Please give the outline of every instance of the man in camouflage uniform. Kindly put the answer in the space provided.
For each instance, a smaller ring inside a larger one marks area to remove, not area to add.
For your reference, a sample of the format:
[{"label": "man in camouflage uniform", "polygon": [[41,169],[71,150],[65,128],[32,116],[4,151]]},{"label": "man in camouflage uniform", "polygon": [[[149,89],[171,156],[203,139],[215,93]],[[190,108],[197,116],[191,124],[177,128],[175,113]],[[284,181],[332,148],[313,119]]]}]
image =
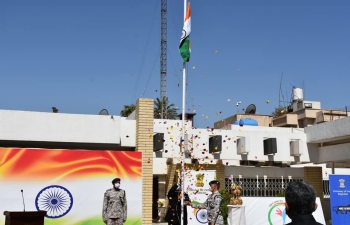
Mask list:
[{"label": "man in camouflage uniform", "polygon": [[113,188],[109,189],[104,193],[103,210],[102,215],[104,223],[108,225],[123,225],[125,222],[127,218],[127,206],[126,195],[125,190],[120,189],[120,178],[116,178],[112,180]]},{"label": "man in camouflage uniform", "polygon": [[202,209],[206,209],[207,211],[207,215],[208,225],[223,225],[224,223],[223,218],[221,214],[220,208],[222,200],[222,197],[218,190],[220,187],[220,182],[216,180],[212,180],[214,181],[209,182],[210,187],[212,191],[212,194],[208,196],[207,200],[203,203],[202,204],[194,205],[193,206],[191,202],[186,202],[186,205],[189,205],[194,208]]}]

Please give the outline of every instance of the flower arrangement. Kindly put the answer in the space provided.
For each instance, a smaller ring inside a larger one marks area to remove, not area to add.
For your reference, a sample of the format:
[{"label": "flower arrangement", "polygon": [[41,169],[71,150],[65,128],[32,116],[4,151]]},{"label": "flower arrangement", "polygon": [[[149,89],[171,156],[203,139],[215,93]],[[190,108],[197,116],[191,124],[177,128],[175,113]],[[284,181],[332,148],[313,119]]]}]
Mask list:
[{"label": "flower arrangement", "polygon": [[159,200],[157,201],[158,207],[163,207],[165,203],[165,200]]}]

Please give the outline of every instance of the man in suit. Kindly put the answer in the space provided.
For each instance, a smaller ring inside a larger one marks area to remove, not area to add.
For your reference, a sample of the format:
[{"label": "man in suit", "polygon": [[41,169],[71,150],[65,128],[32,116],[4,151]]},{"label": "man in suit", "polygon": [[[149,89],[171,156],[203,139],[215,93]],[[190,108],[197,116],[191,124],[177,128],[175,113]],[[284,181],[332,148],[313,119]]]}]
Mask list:
[{"label": "man in suit", "polygon": [[[165,219],[168,223],[168,225],[180,225],[181,217],[181,187],[180,182],[175,184],[174,184],[168,193],[168,199],[169,203]],[[187,225],[187,210],[186,206],[183,206],[183,225]],[[188,195],[189,194],[184,193],[185,196],[184,201],[190,201]]]},{"label": "man in suit", "polygon": [[285,198],[286,202],[285,204],[286,208],[286,212],[288,216],[292,221],[292,222],[286,225],[323,225],[320,223],[316,222],[312,214],[317,208],[316,197],[316,192],[312,186],[312,185],[302,181],[298,181],[296,182],[292,182],[288,184],[285,194]]},{"label": "man in suit", "polygon": [[108,225],[121,225],[126,222],[127,216],[127,206],[126,195],[125,190],[121,189],[120,188],[120,178],[116,178],[112,180],[112,182],[113,187],[112,188],[107,190],[104,195],[103,208],[102,215],[104,223]]}]

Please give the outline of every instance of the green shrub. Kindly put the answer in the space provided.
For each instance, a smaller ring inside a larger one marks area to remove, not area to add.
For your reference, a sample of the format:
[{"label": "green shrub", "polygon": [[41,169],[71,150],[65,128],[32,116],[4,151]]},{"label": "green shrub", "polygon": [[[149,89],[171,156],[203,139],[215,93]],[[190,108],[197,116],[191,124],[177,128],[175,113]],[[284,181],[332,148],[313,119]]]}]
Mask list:
[{"label": "green shrub", "polygon": [[278,193],[277,192],[276,197],[285,197],[285,191],[282,191]]},{"label": "green shrub", "polygon": [[228,210],[227,205],[229,205],[230,200],[231,196],[230,192],[226,190],[219,190],[219,194],[220,193],[222,197],[222,201],[220,211],[221,209],[221,215],[222,215],[224,220],[224,224],[227,225]]}]

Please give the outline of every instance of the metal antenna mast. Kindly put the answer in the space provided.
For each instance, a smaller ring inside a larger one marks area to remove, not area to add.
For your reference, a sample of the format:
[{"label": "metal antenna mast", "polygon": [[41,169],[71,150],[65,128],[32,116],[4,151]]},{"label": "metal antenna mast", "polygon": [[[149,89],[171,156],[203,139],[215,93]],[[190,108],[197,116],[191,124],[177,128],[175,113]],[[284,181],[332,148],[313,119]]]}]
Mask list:
[{"label": "metal antenna mast", "polygon": [[282,93],[282,98],[283,100],[282,101],[284,102],[284,98],[282,90],[282,82],[283,74],[282,72],[281,76],[279,90],[279,106],[277,107],[281,107],[281,95]]},{"label": "metal antenna mast", "polygon": [[166,108],[166,102],[165,102],[167,95],[166,93],[167,89],[167,0],[161,0],[161,43],[160,64],[160,76],[161,80],[160,85],[160,96],[162,104],[161,109],[161,119],[167,119],[163,117],[165,116],[163,115],[167,115]]}]

